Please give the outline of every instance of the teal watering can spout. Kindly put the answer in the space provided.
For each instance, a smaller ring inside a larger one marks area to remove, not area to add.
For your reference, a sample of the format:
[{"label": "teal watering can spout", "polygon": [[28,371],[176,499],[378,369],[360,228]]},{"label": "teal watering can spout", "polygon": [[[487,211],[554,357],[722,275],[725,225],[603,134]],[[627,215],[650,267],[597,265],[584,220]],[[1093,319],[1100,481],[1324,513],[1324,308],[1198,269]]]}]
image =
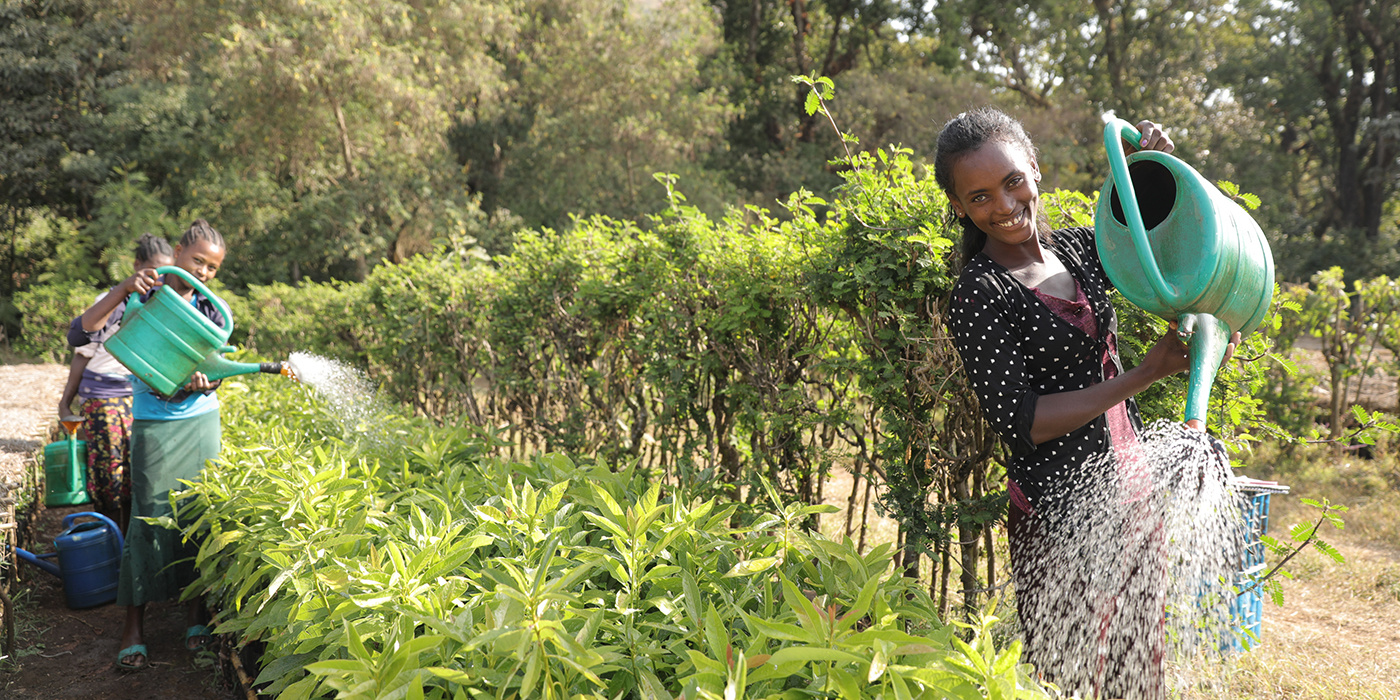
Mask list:
[{"label": "teal watering can spout", "polygon": [[1208,313],[1187,313],[1180,317],[1178,331],[1188,347],[1190,377],[1184,419],[1189,424],[1203,429],[1208,408],[1210,391],[1218,368],[1224,360],[1233,331],[1227,324]]},{"label": "teal watering can spout", "polygon": [[1125,157],[1120,138],[1138,144],[1142,135],[1126,121],[1114,119],[1105,124],[1104,138],[1111,174],[1102,189],[1095,215],[1096,242],[1105,271],[1124,297],[1139,307],[1164,319],[1178,321],[1178,332],[1188,344],[1190,375],[1184,421],[1203,430],[1211,387],[1234,332],[1249,333],[1257,327],[1270,307],[1273,291],[1273,257],[1262,231],[1247,212],[1183,161],[1161,151],[1140,151]]},{"label": "teal watering can spout", "polygon": [[204,358],[193,371],[203,373],[209,381],[215,381],[234,376],[258,373],[290,375],[289,371],[282,362],[245,363],[226,359],[223,354],[236,350],[234,346],[223,346],[215,352]]}]

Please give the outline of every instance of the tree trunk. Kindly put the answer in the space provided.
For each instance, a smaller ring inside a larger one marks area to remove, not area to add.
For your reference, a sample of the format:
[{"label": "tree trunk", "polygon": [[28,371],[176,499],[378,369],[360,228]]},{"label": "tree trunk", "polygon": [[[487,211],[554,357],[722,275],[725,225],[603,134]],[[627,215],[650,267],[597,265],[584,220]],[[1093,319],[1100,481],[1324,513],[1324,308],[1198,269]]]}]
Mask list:
[{"label": "tree trunk", "polygon": [[1330,380],[1331,386],[1330,409],[1331,417],[1330,438],[1334,440],[1339,438],[1343,434],[1342,415],[1342,406],[1344,402],[1342,396],[1345,390],[1343,384],[1343,369],[1341,365],[1335,363],[1330,366]]},{"label": "tree trunk", "polygon": [[806,76],[810,68],[807,53],[805,39],[808,32],[806,0],[788,0],[794,23],[793,40],[795,64],[797,68],[797,73]]},{"label": "tree trunk", "polygon": [[748,29],[747,48],[747,63],[754,72],[754,82],[762,82],[762,68],[759,64],[758,57],[758,32],[762,16],[762,0],[751,0],[751,15]]},{"label": "tree trunk", "polygon": [[963,613],[970,618],[975,615],[979,607],[980,595],[977,591],[982,587],[978,579],[981,533],[965,515],[962,511],[974,499],[969,488],[967,474],[963,473],[956,476],[954,484],[957,508],[959,514],[956,526],[960,556],[960,582],[963,592]]},{"label": "tree trunk", "polygon": [[1382,29],[1388,22],[1386,4],[1355,0],[1349,3],[1331,2],[1335,30],[1340,34],[1336,48],[1323,54],[1315,74],[1325,97],[1327,115],[1336,140],[1334,184],[1325,221],[1346,229],[1361,230],[1370,241],[1378,239],[1385,201],[1395,188],[1392,174],[1395,148],[1392,143],[1395,139],[1387,128],[1362,128],[1368,124],[1384,124],[1396,105],[1395,63],[1400,60],[1400,43],[1390,39]]},{"label": "tree trunk", "polygon": [[1123,61],[1118,43],[1118,34],[1119,24],[1113,14],[1114,0],[1093,0],[1096,14],[1102,26],[1103,44],[1102,54],[1109,80],[1112,104],[1121,109],[1127,106],[1123,93]]},{"label": "tree trunk", "polygon": [[358,172],[353,159],[353,150],[342,108],[339,100],[331,96],[327,88],[327,93],[332,105],[337,121],[346,175],[351,179],[358,179]]}]

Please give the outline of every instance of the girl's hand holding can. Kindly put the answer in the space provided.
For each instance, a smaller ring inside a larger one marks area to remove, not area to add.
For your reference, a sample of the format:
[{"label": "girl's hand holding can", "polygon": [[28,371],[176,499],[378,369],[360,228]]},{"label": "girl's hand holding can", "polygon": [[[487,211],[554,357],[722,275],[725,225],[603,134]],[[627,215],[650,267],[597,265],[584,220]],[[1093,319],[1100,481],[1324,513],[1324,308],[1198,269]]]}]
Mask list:
[{"label": "girl's hand holding can", "polygon": [[1149,120],[1143,120],[1137,124],[1136,128],[1142,137],[1138,144],[1130,144],[1133,148],[1141,150],[1155,150],[1170,154],[1174,149],[1174,143],[1166,134],[1161,125]]},{"label": "girl's hand holding can", "polygon": [[211,382],[202,372],[195,372],[191,377],[185,388],[191,391],[198,391],[200,392],[209,391],[217,388],[220,382],[215,381]]},{"label": "girl's hand holding can", "polygon": [[147,268],[138,271],[130,277],[124,280],[122,284],[126,294],[134,292],[144,295],[162,284],[161,276],[152,268]]}]

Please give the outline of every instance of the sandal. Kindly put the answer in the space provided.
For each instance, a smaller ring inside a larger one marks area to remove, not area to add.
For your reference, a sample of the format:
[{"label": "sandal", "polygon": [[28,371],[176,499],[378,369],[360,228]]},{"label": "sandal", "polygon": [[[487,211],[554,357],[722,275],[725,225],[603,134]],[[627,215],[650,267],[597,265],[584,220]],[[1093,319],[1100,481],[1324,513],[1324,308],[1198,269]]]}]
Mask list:
[{"label": "sandal", "polygon": [[[138,643],[121,650],[118,654],[117,664],[120,669],[130,671],[140,670],[148,666],[149,660],[147,647],[143,644]],[[140,661],[127,661],[136,657],[140,657]]]},{"label": "sandal", "polygon": [[[210,627],[200,624],[196,624],[188,628],[185,633],[184,644],[186,649],[192,651],[199,651],[205,648],[212,640],[212,631]],[[202,639],[202,641],[191,641]]]}]

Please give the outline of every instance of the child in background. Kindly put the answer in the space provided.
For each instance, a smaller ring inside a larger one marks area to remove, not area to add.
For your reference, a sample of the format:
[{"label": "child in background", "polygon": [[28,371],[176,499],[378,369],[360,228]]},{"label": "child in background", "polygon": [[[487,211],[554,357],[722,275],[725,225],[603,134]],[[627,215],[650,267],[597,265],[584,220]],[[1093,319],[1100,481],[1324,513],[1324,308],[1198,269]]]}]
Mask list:
[{"label": "child in background", "polygon": [[[129,440],[132,421],[132,388],[127,379],[129,372],[98,343],[90,343],[75,349],[68,378],[58,409],[60,421],[70,416],[74,397],[81,399],[80,413],[83,421],[77,437],[87,442],[88,477],[89,493],[96,503],[96,509],[115,521],[125,534],[130,506]],[[134,271],[173,265],[172,248],[164,238],[147,233],[141,236],[136,245]],[[97,300],[107,295],[105,291]]]},{"label": "child in background", "polygon": [[[217,382],[211,382],[198,371],[172,396],[163,396],[139,380],[133,380],[133,421],[131,439],[132,513],[121,559],[117,604],[128,607],[118,655],[118,668],[134,671],[150,664],[143,628],[146,603],[177,599],[195,576],[192,560],[198,544],[183,541],[181,533],[145,522],[142,518],[175,517],[169,502],[169,492],[181,488],[179,481],[198,479],[206,462],[219,456],[221,434]],[[167,285],[218,327],[226,322],[213,303],[176,275],[161,276],[147,268],[126,279],[70,325],[69,340],[75,347],[107,340],[118,326],[129,294],[139,292],[144,300],[158,286]],[[175,249],[175,264],[205,284],[214,278],[225,257],[224,238],[202,218],[190,226]],[[195,651],[211,641],[206,612],[197,599],[188,605],[185,647]]]}]

